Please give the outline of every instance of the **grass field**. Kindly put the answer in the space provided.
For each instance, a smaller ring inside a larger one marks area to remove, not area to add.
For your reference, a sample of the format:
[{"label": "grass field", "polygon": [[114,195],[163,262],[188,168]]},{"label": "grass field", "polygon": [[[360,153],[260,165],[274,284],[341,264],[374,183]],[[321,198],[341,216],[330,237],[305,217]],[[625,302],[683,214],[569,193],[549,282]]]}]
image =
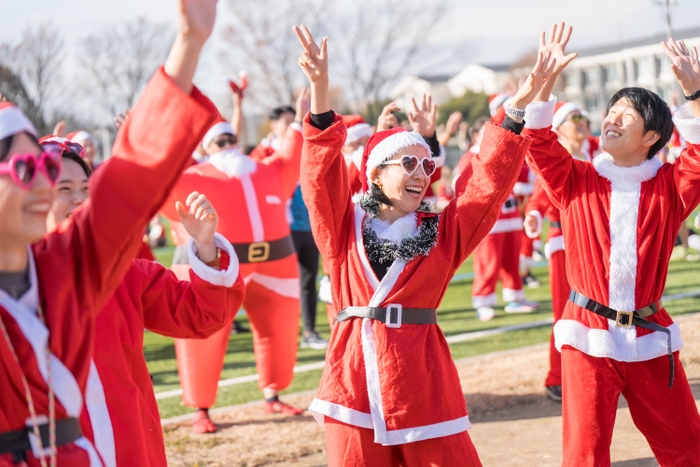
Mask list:
[{"label": "grass field", "polygon": [[[541,267],[532,271],[542,284],[538,289],[525,289],[528,299],[540,302],[540,307],[536,312],[528,314],[507,314],[498,308],[496,318],[484,324],[476,319],[475,312],[470,306],[471,280],[458,281],[450,286],[438,312],[440,325],[446,336],[539,320],[552,316],[547,268]],[[156,392],[179,388],[179,381],[172,339],[146,332],[144,351]],[[450,345],[454,358],[461,358],[499,350],[510,349],[545,342],[549,339],[550,328],[544,327],[508,333]],[[226,379],[256,373],[251,333],[231,336],[221,378]],[[671,262],[665,295],[695,290],[700,290],[700,262],[689,262],[683,260]],[[256,381],[220,389],[215,407],[241,403],[261,399]],[[296,392],[316,388],[319,382],[321,370],[296,374],[293,384],[284,392]],[[190,408],[183,406],[178,396],[158,401],[162,419],[191,412]],[[700,298],[689,298],[669,302],[666,308],[674,315],[700,311]],[[324,351],[298,349],[297,365],[323,361]],[[322,336],[328,338],[329,326],[326,318],[325,304],[319,303],[317,317],[317,329]],[[158,260],[167,266],[172,260],[172,247],[165,247],[155,251]],[[459,269],[458,274],[472,271],[470,258]],[[237,320],[250,327],[245,316],[238,316]]]}]

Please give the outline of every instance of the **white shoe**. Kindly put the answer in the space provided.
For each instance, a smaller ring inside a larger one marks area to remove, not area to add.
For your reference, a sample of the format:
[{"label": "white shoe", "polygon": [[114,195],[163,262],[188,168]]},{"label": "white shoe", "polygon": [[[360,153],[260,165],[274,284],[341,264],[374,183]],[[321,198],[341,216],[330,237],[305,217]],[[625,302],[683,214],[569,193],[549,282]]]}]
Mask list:
[{"label": "white shoe", "polygon": [[532,312],[537,309],[539,304],[535,302],[531,302],[526,300],[523,300],[519,302],[514,301],[507,304],[504,308],[505,312],[510,313],[528,313]]},{"label": "white shoe", "polygon": [[481,307],[477,308],[477,317],[480,321],[484,322],[489,321],[494,318],[496,313],[494,309],[495,308],[483,306],[485,307]]}]

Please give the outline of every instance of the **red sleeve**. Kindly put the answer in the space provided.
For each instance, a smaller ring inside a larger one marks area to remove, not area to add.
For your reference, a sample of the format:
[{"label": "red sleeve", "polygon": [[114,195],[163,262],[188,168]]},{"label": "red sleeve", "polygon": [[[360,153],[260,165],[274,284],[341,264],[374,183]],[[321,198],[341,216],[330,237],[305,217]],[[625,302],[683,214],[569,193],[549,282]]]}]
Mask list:
[{"label": "red sleeve", "polygon": [[700,145],[687,143],[687,145],[673,165],[673,172],[682,210],[682,219],[686,219],[694,210],[700,202]]},{"label": "red sleeve", "polygon": [[137,258],[149,261],[155,261],[155,258],[152,252],[150,247],[146,242],[142,241],[141,244],[139,252],[137,255]]},{"label": "red sleeve", "polygon": [[[136,263],[142,275],[142,294],[140,298],[144,312],[145,327],[149,330],[167,336],[179,338],[207,338],[233,320],[244,299],[245,287],[242,277],[238,276],[233,286],[229,287],[213,284],[198,276],[194,271],[190,269],[190,281],[179,281],[172,271],[156,263],[136,259]],[[227,259],[222,252],[222,267]]]},{"label": "red sleeve", "polygon": [[529,143],[528,139],[488,122],[479,153],[473,157],[460,176],[455,191],[458,197],[448,204],[441,216],[439,230],[440,240],[438,244],[452,263],[453,268],[457,269],[477,245],[489,232],[497,220],[502,205],[511,193],[520,171]]},{"label": "red sleeve", "polygon": [[249,157],[257,162],[261,162],[262,161],[273,154],[274,152],[271,147],[262,145],[264,144],[260,144],[254,148],[251,152]]},{"label": "red sleeve", "polygon": [[304,146],[301,167],[301,187],[304,200],[309,211],[310,221],[315,241],[323,257],[328,259],[346,255],[345,247],[352,220],[352,205],[350,188],[348,180],[348,169],[341,151],[346,139],[346,128],[341,116],[336,113],[334,124],[322,131],[310,124],[309,115],[304,118]]},{"label": "red sleeve", "polygon": [[538,181],[535,185],[533,192],[528,201],[525,207],[525,212],[526,214],[531,211],[536,211],[543,217],[552,204],[547,195],[543,187],[543,184]]},{"label": "red sleeve", "polygon": [[62,223],[57,230],[49,234],[40,248],[63,250],[66,257],[72,258],[74,287],[80,291],[81,307],[98,312],[121,281],[137,254],[145,227],[160,207],[190,158],[192,153],[217,115],[215,107],[195,87],[191,95],[184,94],[161,69],[157,71],[117,135],[110,161],[98,170],[90,182],[91,199],[72,218],[72,222]]},{"label": "red sleeve", "polygon": [[277,168],[281,176],[282,184],[282,192],[285,197],[285,200],[290,198],[293,194],[299,181],[300,171],[300,164],[303,142],[303,137],[298,123],[292,123],[286,130],[281,146],[278,151],[261,161],[264,164],[269,165]]}]

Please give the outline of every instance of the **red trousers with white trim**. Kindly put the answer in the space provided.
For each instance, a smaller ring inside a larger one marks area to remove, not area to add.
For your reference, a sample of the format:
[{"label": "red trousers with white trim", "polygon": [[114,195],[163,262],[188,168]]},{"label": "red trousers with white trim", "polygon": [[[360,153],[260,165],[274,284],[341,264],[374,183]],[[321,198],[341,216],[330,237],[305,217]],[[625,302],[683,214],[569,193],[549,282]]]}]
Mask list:
[{"label": "red trousers with white trim", "polygon": [[688,382],[677,352],[674,353],[675,365],[675,382],[672,388],[668,388],[669,368],[668,356],[664,356],[643,362],[621,362],[608,358],[592,357],[567,345],[562,348],[563,378],[563,467],[607,467],[611,465],[610,448],[619,395],[625,396],[634,423],[646,438],[661,467],[683,467],[700,466],[700,417]]},{"label": "red trousers with white trim", "polygon": [[[497,281],[500,277],[504,290],[522,291],[522,282],[519,272],[519,256],[522,240],[521,230],[513,232],[494,233],[486,236],[473,251],[473,261],[474,277],[472,295],[474,306],[478,308],[480,300],[486,300],[485,306],[495,304],[495,293]],[[508,293],[504,292],[504,300],[513,301],[511,297],[505,297]],[[493,295],[493,300],[485,298]]]},{"label": "red trousers with white trim", "polygon": [[[570,292],[570,286],[566,274],[566,266],[565,251],[561,250],[552,254],[549,260],[549,270],[550,286],[552,301],[552,308],[554,324],[561,318]],[[552,331],[550,338],[550,368],[545,381],[545,386],[554,386],[561,385],[561,353],[556,349],[554,341],[554,335]]]},{"label": "red trousers with white trim", "polygon": [[348,467],[353,466],[376,467],[416,467],[431,466],[448,467],[452,466],[469,467],[478,467],[482,465],[468,432],[395,446],[385,446],[375,443],[373,430],[353,426],[325,416],[324,426],[329,467]]},{"label": "red trousers with white trim", "polygon": [[519,253],[520,255],[528,258],[532,258],[535,249],[534,247],[534,243],[536,239],[529,238],[523,229],[521,233],[522,244]]}]

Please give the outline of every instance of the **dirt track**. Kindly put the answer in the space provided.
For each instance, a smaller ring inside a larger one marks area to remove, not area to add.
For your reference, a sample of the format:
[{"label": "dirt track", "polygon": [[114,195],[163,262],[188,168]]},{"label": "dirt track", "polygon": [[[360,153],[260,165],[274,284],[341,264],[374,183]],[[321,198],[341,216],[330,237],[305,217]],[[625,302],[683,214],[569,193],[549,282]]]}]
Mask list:
[{"label": "dirt track", "polygon": [[[561,465],[561,405],[544,398],[542,384],[546,372],[548,345],[465,359],[457,363],[473,426],[469,432],[485,466],[532,466],[545,467]],[[212,435],[192,435],[187,422],[164,427],[169,464],[175,467],[185,466],[212,467],[235,466],[268,466],[281,467],[326,465],[323,430],[308,413],[300,417],[293,418],[263,415],[260,405],[248,405],[231,409],[212,417],[222,430]],[[644,467],[657,465],[644,438],[634,427],[625,404],[621,399],[613,441],[612,456],[614,467]],[[681,357],[696,398],[700,402],[700,315],[678,318],[685,344]],[[313,398],[311,393],[284,399],[295,405],[308,406]]]}]

